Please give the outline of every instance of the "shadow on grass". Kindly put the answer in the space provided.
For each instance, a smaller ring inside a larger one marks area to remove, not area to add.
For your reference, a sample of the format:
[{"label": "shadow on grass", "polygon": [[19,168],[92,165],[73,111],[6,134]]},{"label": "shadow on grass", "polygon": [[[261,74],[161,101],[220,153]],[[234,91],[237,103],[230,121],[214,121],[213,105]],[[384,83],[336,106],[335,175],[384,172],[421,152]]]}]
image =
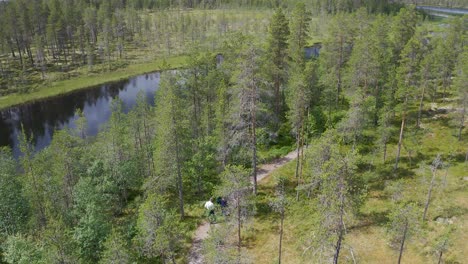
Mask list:
[{"label": "shadow on grass", "polygon": [[373,190],[377,191],[380,190],[384,190],[386,185],[385,182],[389,180],[398,180],[398,179],[414,177],[415,176],[415,172],[411,170],[411,168],[400,167],[396,170],[393,169],[393,166],[388,166],[383,167],[376,167],[375,171],[369,176],[367,180],[368,182],[369,190]]},{"label": "shadow on grass", "polygon": [[256,218],[261,221],[271,219],[272,215],[275,214],[275,213],[270,205],[270,198],[274,192],[274,188],[270,186],[265,186],[261,189],[263,190],[257,194],[256,201],[255,206],[256,204],[256,213],[255,218]]},{"label": "shadow on grass", "polygon": [[452,156],[452,157],[454,161],[462,163],[467,161],[468,153],[458,153]]},{"label": "shadow on grass", "polygon": [[374,211],[369,213],[363,214],[359,214],[358,217],[360,219],[359,223],[356,224],[349,227],[350,230],[364,228],[364,227],[368,227],[374,225],[382,226],[387,224],[389,220],[387,211]]},{"label": "shadow on grass", "polygon": [[402,164],[406,164],[408,168],[409,169],[413,169],[417,168],[419,163],[423,162],[428,160],[428,155],[426,154],[422,154],[421,152],[417,152],[416,155],[409,156],[405,156],[400,158],[400,168]]}]

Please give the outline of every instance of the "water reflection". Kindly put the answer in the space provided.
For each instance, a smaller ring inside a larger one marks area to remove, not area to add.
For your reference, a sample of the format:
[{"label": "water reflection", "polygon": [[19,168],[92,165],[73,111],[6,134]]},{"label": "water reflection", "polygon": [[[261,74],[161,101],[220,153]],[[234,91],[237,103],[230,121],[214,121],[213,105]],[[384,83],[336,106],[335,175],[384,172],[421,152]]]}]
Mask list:
[{"label": "water reflection", "polygon": [[75,115],[76,109],[81,109],[87,120],[87,135],[96,135],[103,124],[107,122],[111,115],[110,106],[113,99],[118,97],[124,102],[124,111],[127,112],[136,104],[136,96],[141,90],[146,96],[148,103],[154,106],[154,94],[159,85],[160,73],[153,73],[139,76],[123,81],[107,84],[61,96],[15,107],[4,110],[0,112],[0,146],[10,146],[13,150],[15,157],[19,156],[18,136],[21,132],[21,124],[23,124],[26,136],[30,139],[33,134],[33,141],[36,150],[41,150],[50,144],[55,129],[71,128],[75,128],[75,121],[79,118]]}]

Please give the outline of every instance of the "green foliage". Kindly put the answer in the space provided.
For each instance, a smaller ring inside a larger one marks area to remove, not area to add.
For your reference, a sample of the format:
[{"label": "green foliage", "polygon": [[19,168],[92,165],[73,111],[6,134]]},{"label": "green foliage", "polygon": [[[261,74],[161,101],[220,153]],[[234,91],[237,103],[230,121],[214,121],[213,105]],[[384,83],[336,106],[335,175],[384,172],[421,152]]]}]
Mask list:
[{"label": "green foliage", "polygon": [[390,211],[389,218],[389,223],[387,228],[390,241],[392,246],[396,249],[400,249],[402,243],[412,238],[413,235],[419,234],[419,223],[420,215],[416,208],[418,207],[413,204],[405,204],[399,203]]},{"label": "green foliage", "polygon": [[73,231],[73,238],[76,242],[79,248],[79,252],[80,256],[87,261],[95,262],[99,260],[100,254],[104,247],[104,242],[110,231],[110,224],[108,220],[109,214],[108,205],[113,197],[108,193],[108,189],[111,184],[105,176],[102,167],[102,163],[96,163],[88,170],[89,177],[82,177],[75,186],[74,195],[75,204],[74,207],[74,212],[79,221]]},{"label": "green foliage", "polygon": [[77,246],[73,239],[73,235],[72,230],[69,229],[61,219],[50,219],[47,227],[42,234],[42,249],[44,253],[43,258],[46,263],[77,263],[79,259],[77,252]]},{"label": "green foliage", "polygon": [[416,11],[414,6],[411,6],[407,8],[402,8],[396,16],[392,23],[390,33],[389,35],[393,50],[394,62],[400,58],[400,54],[403,50],[407,42],[411,39],[415,32],[416,28],[416,24],[418,19]]},{"label": "green foliage", "polygon": [[26,264],[30,263],[37,264],[41,264],[46,263],[43,259],[43,255],[44,253],[40,247],[30,238],[19,235],[13,235],[9,236],[4,244],[4,258],[7,263],[16,264]]},{"label": "green foliage", "polygon": [[[465,159],[463,135],[466,99],[466,51],[461,52],[465,36],[462,20],[451,21],[447,32],[433,34],[418,25],[419,20],[413,8],[403,9],[395,16],[374,16],[368,13],[387,6],[379,1],[350,14],[340,12],[357,10],[360,1],[314,1],[289,10],[297,1],[284,1],[267,26],[269,11],[250,13],[263,20],[260,24],[242,14],[243,25],[238,25],[232,11],[192,10],[141,11],[142,8],[193,6],[218,7],[219,0],[206,4],[190,1],[176,3],[168,1],[127,1],[127,7],[119,1],[66,2],[16,0],[1,4],[0,12],[12,11],[6,16],[0,16],[0,48],[16,55],[0,56],[2,83],[14,83],[11,69],[17,69],[25,77],[40,69],[46,79],[56,70],[72,74],[78,65],[90,65],[90,77],[61,82],[40,92],[47,95],[108,80],[121,78],[122,70],[115,70],[116,65],[128,65],[126,75],[187,64],[188,70],[163,73],[154,108],[146,104],[145,95],[138,95],[137,106],[126,115],[122,100],[113,101],[110,121],[95,138],[86,136],[86,120],[80,111],[77,129],[57,132],[50,147],[35,153],[33,136],[22,131],[20,138],[22,155],[16,163],[8,150],[0,150],[0,231],[4,261],[11,263],[86,263],[177,262],[184,257],[188,230],[201,218],[199,201],[212,194],[228,198],[228,212],[206,243],[206,262],[248,262],[250,248],[263,252],[273,247],[255,248],[256,230],[277,234],[275,212],[286,214],[284,247],[298,247],[307,258],[311,252],[317,260],[333,256],[337,262],[351,257],[344,249],[351,245],[359,247],[363,227],[377,235],[385,225],[394,248],[419,231],[438,235],[431,252],[449,254],[451,243],[431,218],[420,228],[418,223],[420,179],[414,165],[427,163],[429,155],[449,150],[454,168],[450,169],[446,189],[437,190],[431,211],[445,217],[461,217],[467,212],[458,196],[464,185],[458,183],[464,172],[461,162]],[[259,167],[256,159],[265,162],[284,156],[294,148],[308,147],[294,164],[288,164],[283,176],[292,176],[295,166],[297,177],[280,182],[276,198],[271,200],[275,187],[261,189],[254,200],[251,191],[251,174]],[[400,140],[402,166],[392,174],[387,163],[377,160],[377,151],[395,150],[400,118],[406,118]],[[314,26],[324,38],[320,56],[307,61],[303,53]],[[188,57],[171,57],[161,63],[129,64],[133,56],[144,56],[147,61],[165,54],[177,54],[188,52]],[[460,142],[446,133],[445,112],[456,113]],[[245,6],[280,5],[263,1],[238,2],[224,1],[222,5]],[[446,96],[457,90],[456,101],[440,100],[437,90],[446,87]],[[426,87],[434,95],[431,109],[426,108]],[[261,222],[248,227],[257,206]],[[213,51],[220,51],[225,61],[216,65]],[[418,108],[418,129],[411,129]],[[15,100],[13,96],[0,101],[3,106]],[[321,17],[314,17],[307,11],[309,7]],[[365,261],[367,256],[357,250],[357,256]],[[415,248],[423,243],[414,235]],[[396,178],[405,178],[398,185],[392,185]],[[92,75],[99,71],[113,71],[102,75]],[[412,192],[412,197],[398,198]],[[325,13],[340,13],[332,17]],[[18,87],[29,87],[17,82]],[[388,205],[394,197],[394,206]]]},{"label": "green foliage", "polygon": [[[0,168],[1,166],[0,175],[0,233],[3,236],[12,235],[24,231],[29,217],[29,204],[23,193],[22,186],[16,175],[16,168],[17,164],[13,158],[10,150],[6,148],[0,148]],[[1,244],[2,239],[0,239]]]},{"label": "green foliage", "polygon": [[354,151],[350,151],[339,144],[340,140],[336,131],[328,130],[307,154],[308,159],[306,165],[307,179],[307,183],[300,188],[307,191],[309,197],[312,192],[316,195],[316,209],[318,213],[319,223],[318,229],[321,230],[318,234],[314,234],[311,240],[314,241],[315,248],[320,248],[316,254],[327,256],[330,250],[335,249],[334,258],[337,259],[340,252],[341,242],[344,238],[344,229],[352,219],[352,217],[358,210],[364,198],[365,187],[356,173],[360,156]]},{"label": "green foliage", "polygon": [[127,244],[120,233],[117,230],[113,229],[104,244],[104,248],[100,262],[101,263],[112,263],[127,264],[132,263],[132,256],[127,246]]},{"label": "green foliage", "polygon": [[188,114],[181,88],[177,78],[173,73],[167,73],[162,76],[158,93],[157,98],[156,112],[158,113],[156,120],[156,127],[155,150],[154,156],[155,164],[155,174],[159,179],[158,186],[148,186],[153,189],[159,188],[163,190],[169,187],[175,187],[178,193],[180,212],[181,216],[184,217],[183,178],[183,167],[190,149],[182,147],[189,144],[188,130],[189,124]]},{"label": "green foliage", "polygon": [[159,257],[166,260],[174,261],[177,251],[180,247],[181,240],[183,237],[184,226],[179,221],[177,216],[173,210],[167,209],[167,200],[162,196],[155,194],[149,194],[144,203],[140,206],[137,225],[138,234],[136,238],[139,251],[142,255],[149,259]]},{"label": "green foliage", "polygon": [[267,41],[267,45],[264,62],[264,67],[263,71],[265,75],[273,95],[270,100],[271,102],[269,108],[273,115],[272,127],[277,130],[280,121],[284,118],[283,116],[284,108],[283,104],[284,100],[283,96],[288,72],[287,73],[288,63],[288,38],[290,33],[289,29],[288,20],[283,12],[281,8],[277,9],[270,22],[269,33]]},{"label": "green foliage", "polygon": [[466,113],[468,105],[468,86],[466,85],[468,82],[468,50],[465,46],[464,52],[460,54],[457,65],[455,69],[456,78],[453,85],[457,91],[458,97],[457,103],[460,109],[457,111],[456,120],[458,124],[459,131],[458,132],[458,140],[461,141],[462,139],[462,132],[465,125]]},{"label": "green foliage", "polygon": [[214,144],[215,140],[211,137],[207,137],[196,144],[198,151],[190,157],[186,164],[185,168],[187,176],[185,184],[191,192],[199,195],[203,194],[212,193],[214,187],[218,182],[217,171],[218,163],[215,156],[216,150]]},{"label": "green foliage", "polygon": [[308,39],[309,35],[309,26],[311,19],[311,14],[307,9],[304,3],[298,3],[293,10],[291,19],[290,28],[289,51],[289,55],[294,67],[304,67],[305,59],[304,48],[307,44]]}]

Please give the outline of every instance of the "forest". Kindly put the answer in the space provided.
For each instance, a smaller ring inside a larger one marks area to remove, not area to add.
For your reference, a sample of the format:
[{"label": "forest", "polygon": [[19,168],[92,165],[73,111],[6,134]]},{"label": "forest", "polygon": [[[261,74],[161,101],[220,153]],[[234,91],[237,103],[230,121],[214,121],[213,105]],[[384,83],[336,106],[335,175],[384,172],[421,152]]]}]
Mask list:
[{"label": "forest", "polygon": [[[161,71],[153,106],[145,93],[138,93],[135,107],[127,110],[122,99],[112,99],[110,117],[96,135],[88,135],[87,118],[93,117],[77,109],[73,127],[55,127],[50,145],[37,151],[35,134],[21,126],[17,140],[21,155],[14,156],[12,146],[0,146],[0,263],[359,263],[464,263],[468,257],[468,146],[466,126],[468,99],[468,16],[433,17],[416,8],[414,4],[466,8],[466,1],[316,0],[312,1],[232,0],[12,0],[0,2],[0,113],[6,113],[10,107],[145,73]],[[215,207],[215,220],[204,208],[206,200],[223,196],[228,205]],[[207,228],[201,239],[201,227]]]}]

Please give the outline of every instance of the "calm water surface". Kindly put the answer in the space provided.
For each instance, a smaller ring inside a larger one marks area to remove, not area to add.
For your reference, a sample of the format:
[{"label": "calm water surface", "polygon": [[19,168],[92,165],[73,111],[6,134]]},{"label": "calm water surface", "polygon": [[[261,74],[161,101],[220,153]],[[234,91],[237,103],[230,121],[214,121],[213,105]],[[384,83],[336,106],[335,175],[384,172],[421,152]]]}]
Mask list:
[{"label": "calm water surface", "polygon": [[417,9],[425,10],[431,14],[436,15],[444,16],[444,14],[449,15],[464,15],[468,14],[468,9],[458,8],[446,8],[442,7],[424,6],[417,6]]},{"label": "calm water surface", "polygon": [[20,153],[18,143],[18,136],[21,132],[21,124],[23,124],[26,134],[29,138],[33,134],[33,141],[36,150],[40,150],[48,146],[53,138],[54,130],[68,128],[75,128],[75,121],[79,118],[75,115],[76,109],[81,109],[87,120],[87,131],[88,135],[96,135],[101,127],[109,120],[111,113],[110,108],[112,100],[119,98],[123,101],[126,113],[136,104],[137,94],[141,91],[146,95],[148,103],[154,106],[154,95],[159,85],[160,73],[152,73],[131,78],[127,80],[114,83],[110,83],[60,96],[14,107],[9,108],[0,112],[0,146],[10,146],[13,150],[14,156],[17,157]]}]

